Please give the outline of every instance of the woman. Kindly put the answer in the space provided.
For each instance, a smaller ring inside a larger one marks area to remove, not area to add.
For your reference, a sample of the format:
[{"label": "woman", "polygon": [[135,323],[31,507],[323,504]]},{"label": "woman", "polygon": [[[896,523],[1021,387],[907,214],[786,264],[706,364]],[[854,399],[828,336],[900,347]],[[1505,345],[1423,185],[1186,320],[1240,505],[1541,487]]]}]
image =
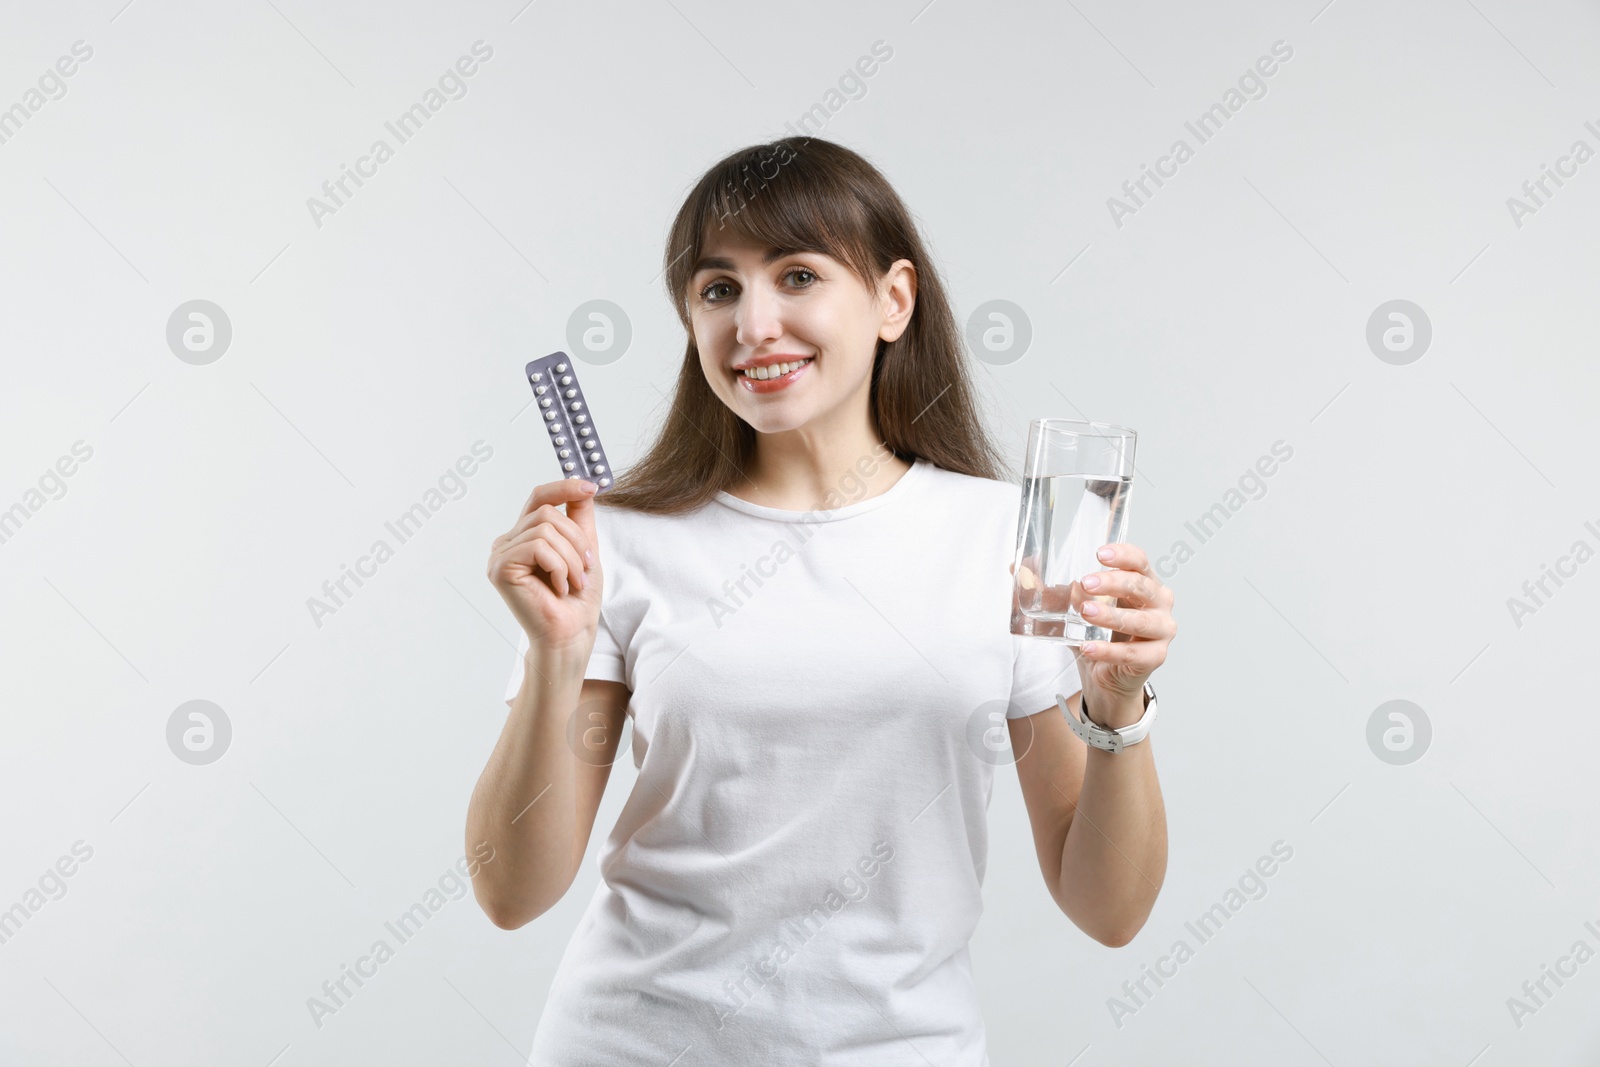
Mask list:
[{"label": "woman", "polygon": [[561,962],[534,1042],[533,1064],[988,1064],[967,945],[980,914],[993,769],[1009,733],[1046,886],[1063,913],[1103,945],[1125,945],[1147,919],[1166,869],[1165,815],[1149,743],[1092,751],[1068,729],[1056,693],[1106,727],[1127,726],[1144,714],[1143,686],[1173,637],[1172,598],[1136,545],[1110,544],[1094,593],[1118,598],[1095,617],[1119,637],[1074,650],[1009,634],[1010,563],[1020,500],[980,422],[945,292],[905,207],[879,172],[854,152],[818,139],[786,139],[733,153],[705,173],[677,215],[666,251],[666,284],[690,339],[660,439],[600,500],[590,483],[564,479],[537,486],[517,523],[493,544],[488,575],[523,629],[522,657],[508,685],[509,719],[471,799],[466,838],[495,846],[474,880],[475,897],[496,925],[513,930],[545,912],[567,891],[582,861],[626,715],[639,777],[600,856],[602,878]]}]

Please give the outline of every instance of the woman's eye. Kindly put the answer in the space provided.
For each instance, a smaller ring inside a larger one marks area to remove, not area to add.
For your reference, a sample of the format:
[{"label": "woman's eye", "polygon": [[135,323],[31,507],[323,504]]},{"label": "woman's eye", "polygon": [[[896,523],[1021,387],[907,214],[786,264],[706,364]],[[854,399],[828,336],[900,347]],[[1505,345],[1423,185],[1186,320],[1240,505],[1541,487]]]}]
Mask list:
[{"label": "woman's eye", "polygon": [[[727,281],[718,280],[710,283],[701,290],[699,294],[702,300],[708,303],[720,302],[724,298],[718,295],[719,291],[730,287]],[[817,280],[817,275],[808,268],[796,267],[785,272],[784,278],[794,280],[798,275],[800,279],[794,283],[801,287],[808,287]]]}]

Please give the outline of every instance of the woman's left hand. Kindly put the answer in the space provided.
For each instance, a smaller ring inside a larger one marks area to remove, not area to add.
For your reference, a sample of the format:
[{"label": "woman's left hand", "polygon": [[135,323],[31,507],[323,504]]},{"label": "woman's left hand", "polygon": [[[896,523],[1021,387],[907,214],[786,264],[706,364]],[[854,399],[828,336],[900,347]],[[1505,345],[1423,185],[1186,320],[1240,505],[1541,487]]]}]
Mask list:
[{"label": "woman's left hand", "polygon": [[[1147,679],[1165,660],[1169,644],[1178,631],[1171,610],[1175,597],[1152,570],[1145,552],[1136,545],[1118,542],[1105,545],[1099,552],[1100,561],[1111,569],[1087,575],[1080,581],[1085,595],[1079,611],[1087,621],[1114,631],[1113,640],[1088,642],[1073,649],[1083,687],[1088,693],[1088,703],[1097,720],[1106,721],[1100,709],[1132,699],[1136,708],[1143,708],[1142,689]],[[1090,598],[1115,595],[1116,607]]]}]

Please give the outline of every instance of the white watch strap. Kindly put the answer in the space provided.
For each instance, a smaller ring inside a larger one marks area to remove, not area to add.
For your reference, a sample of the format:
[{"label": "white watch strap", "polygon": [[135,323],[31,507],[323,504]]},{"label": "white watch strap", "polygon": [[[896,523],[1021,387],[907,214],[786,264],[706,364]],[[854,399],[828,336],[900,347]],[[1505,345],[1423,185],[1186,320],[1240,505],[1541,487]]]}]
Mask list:
[{"label": "white watch strap", "polygon": [[1058,694],[1058,704],[1072,731],[1087,744],[1111,752],[1119,752],[1127,747],[1145,740],[1157,715],[1157,700],[1152,686],[1146,681],[1144,691],[1147,702],[1143,715],[1137,722],[1118,729],[1105,728],[1095,724],[1085,716],[1081,719],[1069,710],[1067,694]]}]

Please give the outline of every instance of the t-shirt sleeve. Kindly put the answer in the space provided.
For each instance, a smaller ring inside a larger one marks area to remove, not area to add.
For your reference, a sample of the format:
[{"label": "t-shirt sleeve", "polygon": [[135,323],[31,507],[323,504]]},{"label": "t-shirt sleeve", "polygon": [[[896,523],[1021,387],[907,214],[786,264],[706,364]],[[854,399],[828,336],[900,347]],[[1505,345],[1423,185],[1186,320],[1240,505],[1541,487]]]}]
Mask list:
[{"label": "t-shirt sleeve", "polygon": [[[597,627],[594,645],[583,678],[627,683],[623,651],[613,632],[606,622],[603,604]],[[526,632],[520,632],[517,652],[508,681],[504,699],[508,705],[513,702],[521,686],[524,675],[523,658],[531,646]]]},{"label": "t-shirt sleeve", "polygon": [[1058,694],[1070,697],[1082,688],[1071,646],[1062,642],[1013,634],[1014,656],[1013,681],[1007,718],[1027,717],[1056,706]]}]

